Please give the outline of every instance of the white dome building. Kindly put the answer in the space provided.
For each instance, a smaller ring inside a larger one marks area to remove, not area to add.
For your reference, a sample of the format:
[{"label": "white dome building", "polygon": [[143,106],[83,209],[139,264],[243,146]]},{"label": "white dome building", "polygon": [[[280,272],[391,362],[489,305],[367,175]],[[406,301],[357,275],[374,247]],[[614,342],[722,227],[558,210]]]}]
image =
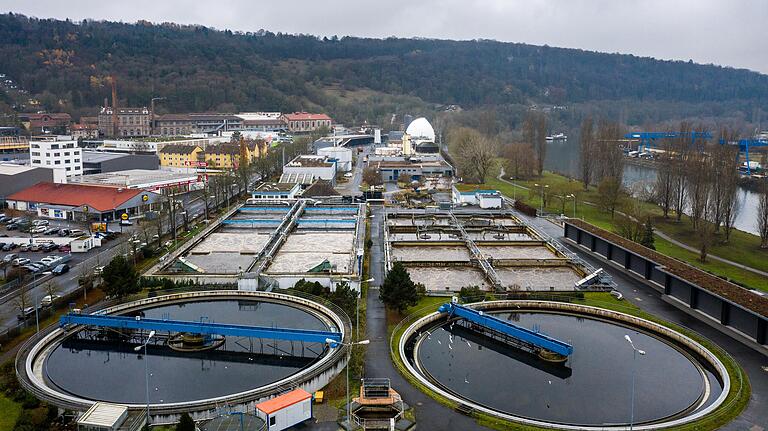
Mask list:
[{"label": "white dome building", "polygon": [[406,133],[414,140],[424,141],[428,141],[435,142],[435,133],[433,128],[427,119],[423,117],[419,117],[411,122],[406,129]]}]

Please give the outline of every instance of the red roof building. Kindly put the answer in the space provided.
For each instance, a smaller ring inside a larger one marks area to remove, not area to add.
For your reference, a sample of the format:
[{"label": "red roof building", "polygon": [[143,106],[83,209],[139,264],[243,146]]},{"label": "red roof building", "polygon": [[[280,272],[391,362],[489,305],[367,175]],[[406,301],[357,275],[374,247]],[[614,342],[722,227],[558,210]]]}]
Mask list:
[{"label": "red roof building", "polygon": [[22,122],[29,131],[33,133],[56,133],[67,134],[72,120],[70,115],[66,113],[45,113],[41,114],[33,113],[27,114],[20,114],[19,117]]},{"label": "red roof building", "polygon": [[311,398],[311,394],[300,388],[263,402],[256,405],[255,408],[264,413],[269,415],[274,413],[277,411]]},{"label": "red roof building", "polygon": [[324,126],[330,130],[332,123],[332,119],[325,114],[321,114],[302,112],[285,113],[281,117],[287,126],[289,131],[301,133],[302,132],[312,132]]},{"label": "red roof building", "polygon": [[131,216],[144,212],[142,208],[150,206],[154,203],[159,202],[159,195],[139,189],[131,189],[97,185],[83,184],[63,184],[47,182],[41,182],[6,197],[6,201],[11,208],[24,211],[37,211],[39,215],[46,216],[49,211],[39,211],[43,209],[56,209],[63,215],[57,218],[73,219],[75,213],[86,213],[104,219],[117,219],[121,213],[127,213]]}]

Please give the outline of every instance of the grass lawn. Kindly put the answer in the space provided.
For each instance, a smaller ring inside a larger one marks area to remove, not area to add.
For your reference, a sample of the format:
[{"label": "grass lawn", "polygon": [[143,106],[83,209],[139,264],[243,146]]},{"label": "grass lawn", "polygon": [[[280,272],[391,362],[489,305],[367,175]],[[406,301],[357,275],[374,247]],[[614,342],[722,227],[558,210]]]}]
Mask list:
[{"label": "grass lawn", "polygon": [[757,289],[768,292],[768,278],[762,276],[735,266],[717,261],[710,258],[704,263],[700,262],[697,254],[681,248],[657,236],[654,241],[656,250],[663,254],[686,262],[693,266],[711,273],[717,276],[724,277],[730,281],[740,285]]},{"label": "grass lawn", "polygon": [[13,429],[19,416],[21,413],[22,409],[21,405],[4,396],[0,395],[0,417],[0,431],[9,431]]}]

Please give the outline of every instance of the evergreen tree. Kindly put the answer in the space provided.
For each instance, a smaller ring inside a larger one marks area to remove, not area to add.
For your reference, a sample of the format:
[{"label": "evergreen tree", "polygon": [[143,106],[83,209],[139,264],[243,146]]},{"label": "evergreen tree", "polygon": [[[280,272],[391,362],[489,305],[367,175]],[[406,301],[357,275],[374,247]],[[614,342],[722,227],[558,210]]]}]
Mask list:
[{"label": "evergreen tree", "polygon": [[641,245],[651,249],[655,250],[654,239],[654,229],[652,225],[651,217],[648,217],[644,225],[644,230],[640,241]]},{"label": "evergreen tree", "polygon": [[418,287],[411,279],[409,274],[404,266],[399,262],[395,262],[387,276],[380,290],[380,298],[388,308],[395,310],[401,313],[411,306],[415,305],[419,299],[419,291]]},{"label": "evergreen tree", "polygon": [[176,426],[176,431],[195,431],[195,424],[193,420],[188,413],[185,412],[181,415],[179,423]]},{"label": "evergreen tree", "polygon": [[104,290],[107,295],[111,296],[122,297],[139,291],[138,281],[139,275],[131,262],[126,259],[121,255],[117,255],[110,263],[103,268],[102,277],[104,284]]}]

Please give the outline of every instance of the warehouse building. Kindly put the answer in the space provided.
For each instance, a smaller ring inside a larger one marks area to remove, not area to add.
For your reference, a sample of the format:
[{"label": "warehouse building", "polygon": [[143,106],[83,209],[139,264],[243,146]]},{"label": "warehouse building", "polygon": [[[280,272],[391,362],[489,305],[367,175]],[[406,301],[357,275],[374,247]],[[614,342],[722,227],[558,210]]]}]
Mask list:
[{"label": "warehouse building", "polygon": [[106,173],[134,169],[151,170],[159,168],[159,160],[157,155],[151,154],[142,154],[114,153],[91,151],[83,151],[82,155],[83,161],[83,175]]},{"label": "warehouse building", "polygon": [[312,179],[322,179],[331,181],[335,186],[336,167],[336,163],[328,159],[328,157],[320,155],[299,155],[283,167],[283,174],[294,174],[315,177]]},{"label": "warehouse building", "polygon": [[12,164],[0,164],[0,202],[4,202],[7,197],[19,191],[32,186],[40,182],[54,182],[54,171],[50,169]]}]

